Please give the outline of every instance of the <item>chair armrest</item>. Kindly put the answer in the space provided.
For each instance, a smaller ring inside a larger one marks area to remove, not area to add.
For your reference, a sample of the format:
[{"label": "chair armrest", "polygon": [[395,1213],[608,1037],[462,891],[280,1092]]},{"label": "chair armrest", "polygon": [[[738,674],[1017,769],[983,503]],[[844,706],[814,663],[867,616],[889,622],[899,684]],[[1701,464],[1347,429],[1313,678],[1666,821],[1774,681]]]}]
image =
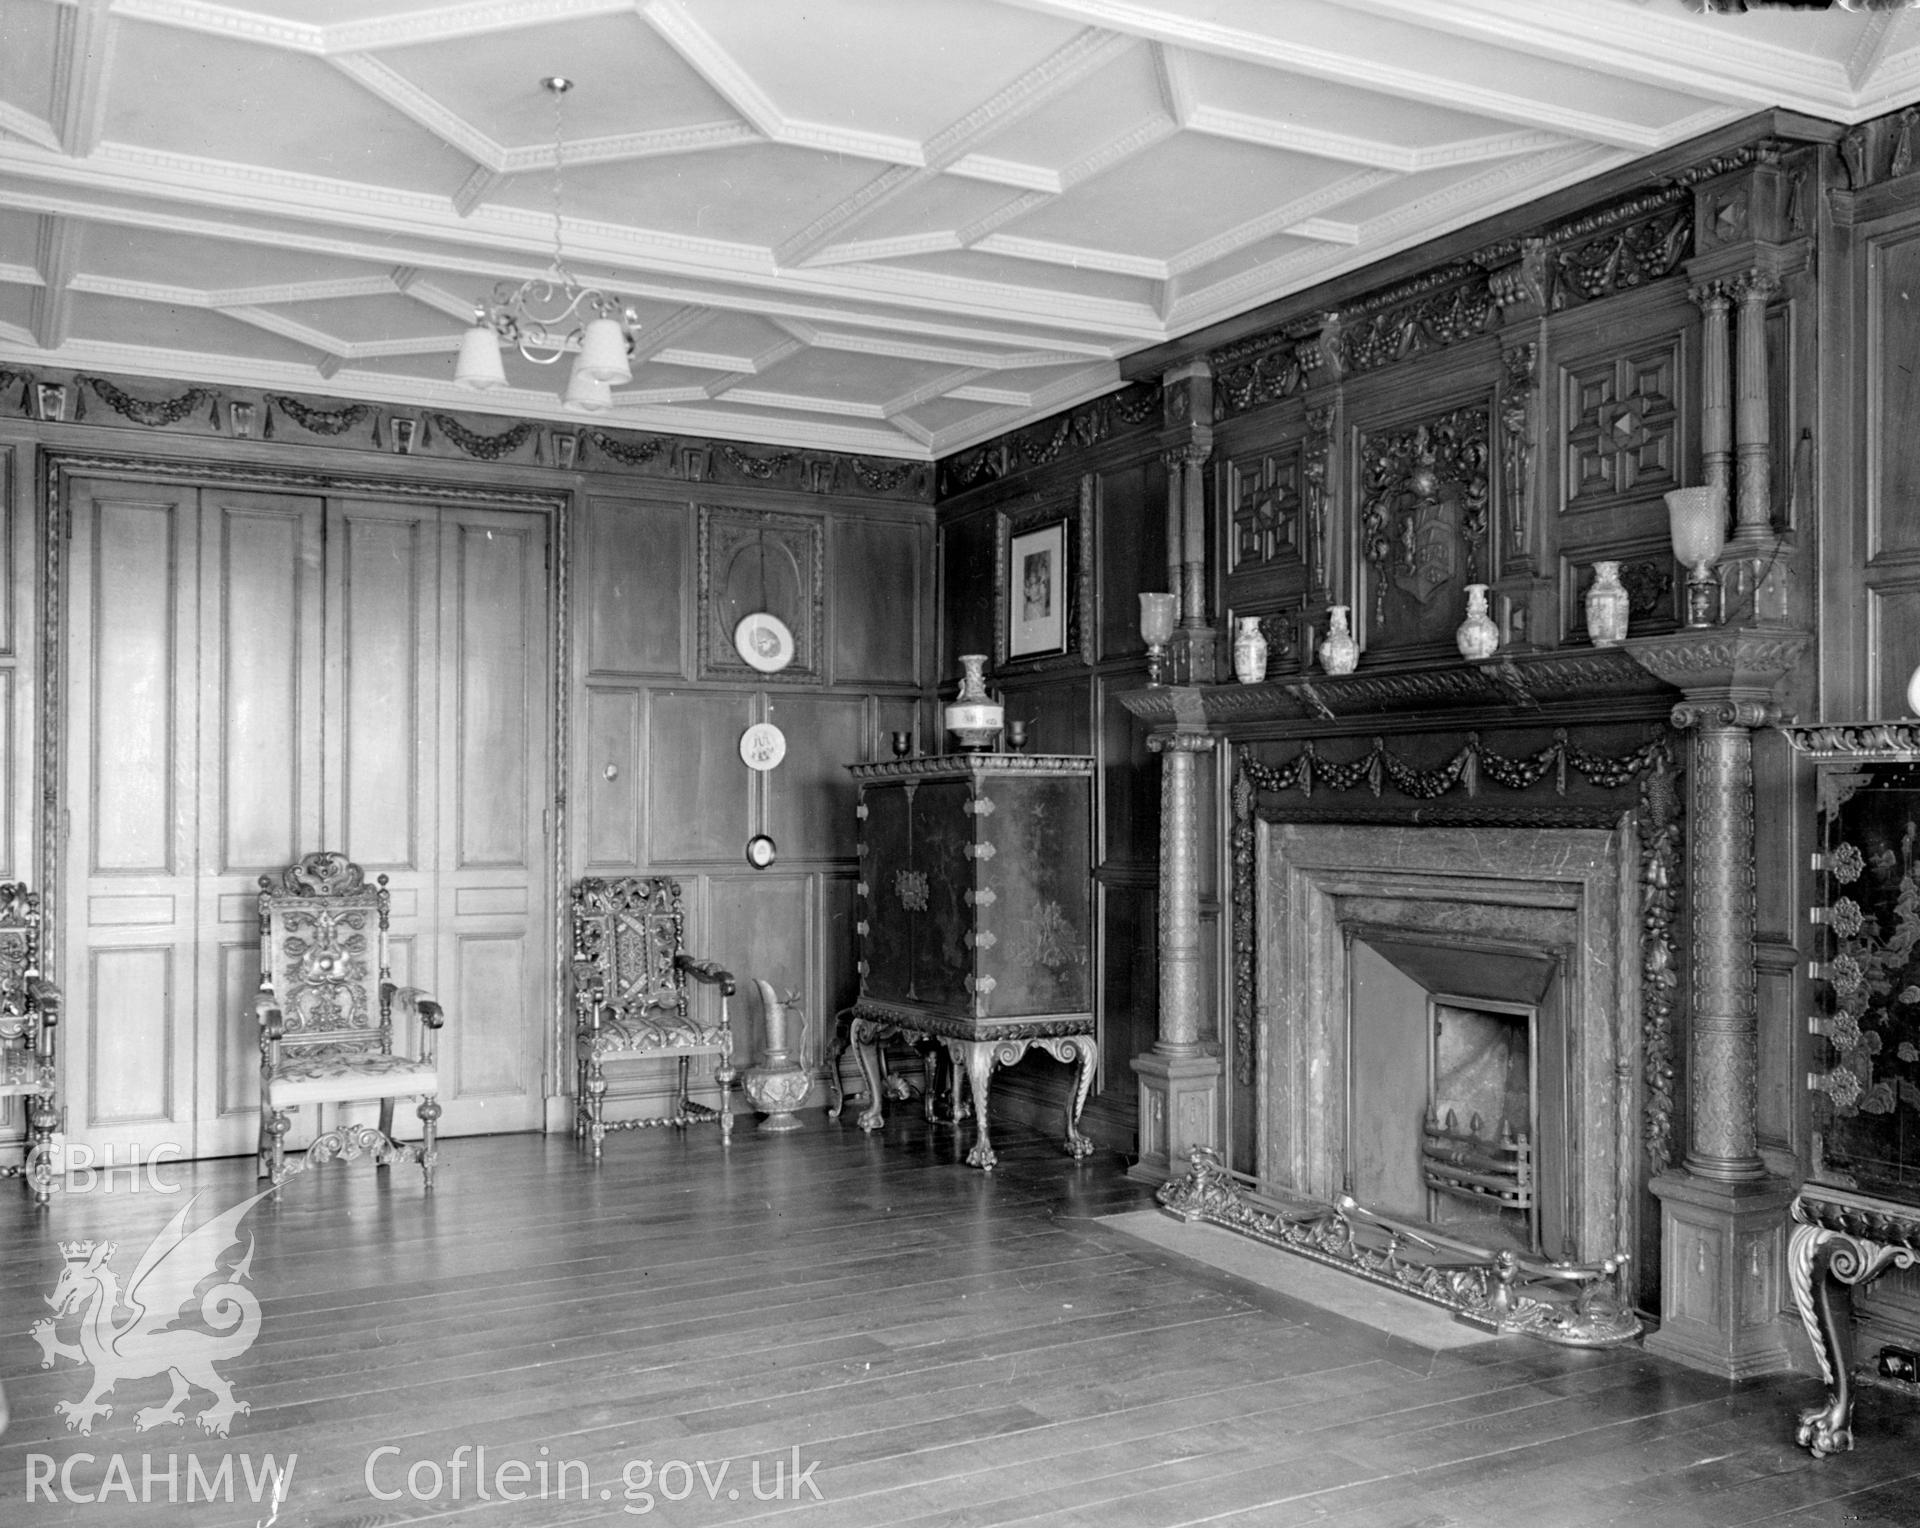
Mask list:
[{"label": "chair armrest", "polygon": [[44,1025],[57,1026],[64,996],[58,985],[43,978],[33,977],[26,982],[26,989],[29,1000],[39,1014]]},{"label": "chair armrest", "polygon": [[423,989],[388,984],[389,999],[397,999],[416,1013],[424,1025],[431,1029],[438,1029],[445,1024],[444,1010],[441,1004]]},{"label": "chair armrest", "polygon": [[264,982],[257,992],[254,1005],[256,1019],[261,1029],[263,1043],[276,1044],[284,1038],[284,1016],[277,997]]},{"label": "chair armrest", "polygon": [[732,997],[737,990],[734,975],[711,961],[700,960],[683,953],[674,957],[675,967],[703,982],[720,986],[722,999]]}]

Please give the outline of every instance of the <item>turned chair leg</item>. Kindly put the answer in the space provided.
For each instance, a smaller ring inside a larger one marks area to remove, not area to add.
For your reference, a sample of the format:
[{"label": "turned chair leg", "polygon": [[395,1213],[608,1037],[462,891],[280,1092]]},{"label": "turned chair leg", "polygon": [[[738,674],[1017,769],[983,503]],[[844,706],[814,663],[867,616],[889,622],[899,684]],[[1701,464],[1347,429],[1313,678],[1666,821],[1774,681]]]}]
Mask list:
[{"label": "turned chair leg", "polygon": [[380,1100],[379,1121],[379,1130],[382,1137],[390,1144],[394,1142],[393,1125],[396,1100],[391,1095]]},{"label": "turned chair leg", "polygon": [[433,1189],[436,1158],[437,1121],[443,1111],[435,1095],[429,1094],[422,1098],[416,1110],[422,1122],[423,1134],[420,1160],[423,1168],[424,1191],[430,1193]]}]

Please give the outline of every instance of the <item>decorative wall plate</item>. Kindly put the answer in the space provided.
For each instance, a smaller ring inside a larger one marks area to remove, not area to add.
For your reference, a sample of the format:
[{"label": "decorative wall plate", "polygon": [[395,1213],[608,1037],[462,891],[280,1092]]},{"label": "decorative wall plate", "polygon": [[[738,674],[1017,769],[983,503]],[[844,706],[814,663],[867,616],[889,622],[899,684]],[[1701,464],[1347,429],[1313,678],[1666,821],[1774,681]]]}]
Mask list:
[{"label": "decorative wall plate", "polygon": [[782,760],[786,750],[786,740],[781,730],[771,722],[762,722],[751,725],[743,732],[740,742],[740,756],[750,768],[763,771],[774,769]]},{"label": "decorative wall plate", "polygon": [[745,847],[745,856],[748,863],[757,869],[769,868],[774,862],[777,852],[774,840],[768,835],[760,834],[750,838]]},{"label": "decorative wall plate", "polygon": [[783,670],[793,661],[795,650],[794,638],[786,624],[776,616],[765,612],[756,612],[743,617],[734,630],[734,646],[741,659],[759,672],[773,673]]}]

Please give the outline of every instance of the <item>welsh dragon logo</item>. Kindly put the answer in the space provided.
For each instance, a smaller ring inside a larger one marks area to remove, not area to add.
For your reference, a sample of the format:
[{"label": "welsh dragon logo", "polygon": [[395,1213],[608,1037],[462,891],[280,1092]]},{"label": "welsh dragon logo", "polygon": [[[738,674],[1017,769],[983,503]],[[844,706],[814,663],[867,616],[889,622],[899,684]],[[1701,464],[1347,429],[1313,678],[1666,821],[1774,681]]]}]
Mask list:
[{"label": "welsh dragon logo", "polygon": [[[90,1435],[95,1420],[111,1416],[114,1407],[105,1399],[120,1381],[171,1375],[173,1391],[165,1406],[143,1406],[134,1416],[136,1431],[185,1422],[183,1407],[195,1387],[211,1392],[214,1402],[196,1417],[206,1432],[226,1437],[234,1415],[250,1410],[214,1366],[243,1354],[259,1335],[260,1301],[246,1285],[254,1248],[249,1236],[245,1253],[231,1267],[221,1267],[221,1258],[239,1243],[238,1224],[270,1189],[238,1204],[189,1232],[188,1216],[199,1196],[188,1199],[141,1255],[123,1292],[111,1264],[117,1243],[62,1242],[65,1265],[47,1302],[56,1315],[36,1321],[30,1334],[43,1350],[42,1369],[64,1356],[93,1369],[93,1384],[83,1399],[56,1404],[71,1430]],[[59,1339],[56,1325],[74,1314],[80,1317],[76,1343]],[[196,1304],[202,1328],[175,1324],[193,1319],[195,1290],[215,1279]]]}]

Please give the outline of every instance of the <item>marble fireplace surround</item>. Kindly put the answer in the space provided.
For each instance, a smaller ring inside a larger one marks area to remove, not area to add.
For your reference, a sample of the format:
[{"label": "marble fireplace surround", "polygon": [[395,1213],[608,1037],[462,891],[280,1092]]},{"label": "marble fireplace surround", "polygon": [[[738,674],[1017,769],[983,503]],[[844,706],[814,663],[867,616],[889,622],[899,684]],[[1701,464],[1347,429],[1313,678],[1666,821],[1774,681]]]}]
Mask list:
[{"label": "marble fireplace surround", "polygon": [[1639,836],[1629,816],[1613,827],[1465,827],[1259,822],[1256,836],[1255,1039],[1256,1176],[1262,1193],[1333,1200],[1343,1192],[1348,1120],[1347,939],[1351,931],[1401,930],[1416,938],[1452,937],[1467,945],[1525,945],[1559,957],[1568,1103],[1564,1149],[1567,1235],[1576,1261],[1595,1263],[1636,1246],[1636,1079],[1640,1063]]}]

